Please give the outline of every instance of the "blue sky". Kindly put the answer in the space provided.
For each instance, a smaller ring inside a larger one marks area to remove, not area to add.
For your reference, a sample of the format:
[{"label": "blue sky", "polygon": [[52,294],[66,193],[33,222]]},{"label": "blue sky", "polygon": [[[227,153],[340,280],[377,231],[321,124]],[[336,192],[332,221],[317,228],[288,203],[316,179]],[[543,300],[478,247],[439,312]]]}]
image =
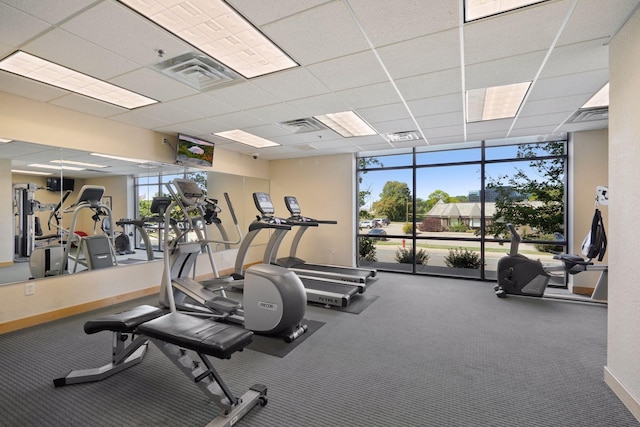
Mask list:
[{"label": "blue sky", "polygon": [[[465,165],[434,167],[418,169],[416,194],[418,198],[427,199],[430,194],[436,190],[443,190],[451,196],[468,195],[470,191],[480,191],[480,163],[479,164]],[[410,169],[375,171],[370,171],[363,175],[363,181],[360,185],[360,190],[367,190],[371,192],[371,196],[365,200],[365,206],[370,207],[371,203],[379,199],[380,194],[386,182],[391,181],[407,182],[411,189],[412,173]],[[480,149],[463,150],[423,153],[417,155],[417,164],[455,162],[480,160]],[[529,161],[519,161],[515,164],[511,162],[487,164],[486,169],[487,178],[496,178],[500,175],[513,174],[515,165],[530,175],[537,173],[529,167]],[[517,148],[513,146],[507,146],[487,149],[486,154],[487,160],[515,157]],[[411,162],[411,156],[400,155],[398,156],[388,156],[379,158],[384,167],[405,166]]]}]

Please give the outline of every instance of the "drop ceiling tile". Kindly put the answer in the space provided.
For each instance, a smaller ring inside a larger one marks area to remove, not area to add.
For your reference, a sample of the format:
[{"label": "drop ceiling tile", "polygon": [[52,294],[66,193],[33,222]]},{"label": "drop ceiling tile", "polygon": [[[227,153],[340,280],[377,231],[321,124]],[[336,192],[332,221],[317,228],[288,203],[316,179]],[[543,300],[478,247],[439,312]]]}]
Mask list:
[{"label": "drop ceiling tile", "polygon": [[379,134],[391,133],[407,131],[416,130],[416,124],[410,119],[403,120],[393,120],[376,122],[370,123]]},{"label": "drop ceiling tile", "polygon": [[465,89],[469,90],[532,81],[543,63],[546,52],[542,51],[535,52],[498,59],[493,61],[468,65],[465,71],[466,85]]},{"label": "drop ceiling tile", "polygon": [[77,94],[69,93],[65,96],[63,96],[51,101],[50,103],[56,105],[79,112],[101,117],[108,117],[126,112],[127,109],[91,98]]},{"label": "drop ceiling tile", "polygon": [[303,118],[302,113],[289,105],[285,103],[279,103],[247,110],[244,112],[254,117],[259,118],[263,121],[275,123],[285,121]]},{"label": "drop ceiling tile", "polygon": [[[342,2],[331,1],[314,8],[303,11],[298,14],[261,26],[261,30],[296,61],[302,65],[307,65],[347,55],[366,50],[368,46],[348,11]],[[299,34],[305,37],[294,36]]]},{"label": "drop ceiling tile", "polygon": [[550,48],[573,1],[567,0],[548,2],[517,10],[490,18],[469,23],[464,25],[465,63],[468,65],[491,60],[538,51],[546,51]]},{"label": "drop ceiling tile", "polygon": [[543,114],[534,116],[518,117],[513,126],[513,130],[514,129],[530,128],[538,126],[546,126],[553,127],[565,121],[572,113],[567,114],[567,112],[561,112],[559,113],[547,114]]},{"label": "drop ceiling tile", "polygon": [[355,109],[379,106],[391,103],[396,103],[401,101],[400,97],[389,81],[381,83],[344,90],[335,92],[335,95],[339,97],[350,109]]},{"label": "drop ceiling tile", "polygon": [[225,126],[226,126],[226,130],[241,129],[245,129],[254,126],[267,124],[265,121],[250,115],[245,112],[234,112],[226,114],[223,115],[219,115],[212,117],[216,122],[220,123]]},{"label": "drop ceiling tile", "polygon": [[406,101],[414,100],[458,93],[460,93],[462,88],[460,69],[451,69],[397,80],[396,84]]},{"label": "drop ceiling tile", "polygon": [[567,96],[563,96],[559,98],[550,98],[533,101],[529,100],[523,105],[519,114],[520,117],[524,117],[533,116],[550,113],[567,112],[573,112],[580,108],[591,96],[591,94],[577,94],[579,95]]},{"label": "drop ceiling tile", "polygon": [[292,135],[296,135],[289,130],[284,127],[274,123],[267,124],[254,126],[243,129],[244,130],[255,135],[268,139],[275,137]]},{"label": "drop ceiling tile", "polygon": [[152,117],[168,123],[177,123],[186,122],[202,118],[201,116],[188,111],[179,109],[163,103],[158,103],[136,109],[137,112],[148,117]]},{"label": "drop ceiling tile", "polygon": [[504,136],[511,126],[513,119],[499,119],[497,120],[492,120],[480,122],[467,123],[466,126],[468,135],[481,134],[496,132],[502,132]]},{"label": "drop ceiling tile", "polygon": [[163,103],[178,109],[184,110],[202,117],[209,117],[236,111],[236,108],[214,97],[204,94],[198,94],[165,102]]},{"label": "drop ceiling tile", "polygon": [[361,117],[370,123],[391,120],[410,119],[411,117],[403,103],[395,103],[382,106],[358,109],[357,112]]},{"label": "drop ceiling tile", "polygon": [[[200,119],[181,123],[174,126],[178,127],[182,127],[193,130],[192,134],[211,134],[216,132],[220,132],[224,131],[229,130],[227,126],[217,121],[210,118]],[[164,130],[170,128],[167,126],[162,127],[157,127],[156,130]]]},{"label": "drop ceiling tile", "polygon": [[139,65],[95,44],[60,29],[54,29],[25,46],[24,50],[39,57],[99,79],[105,80],[121,74],[129,72],[139,67]]},{"label": "drop ceiling tile", "polygon": [[95,2],[95,0],[48,0],[44,1],[40,0],[2,0],[2,2],[10,5],[44,21],[51,23],[56,23],[76,13],[86,7]]},{"label": "drop ceiling tile", "polygon": [[[600,121],[595,121],[576,123],[567,123],[558,128],[557,131],[562,132],[573,132],[586,131],[591,130],[604,129],[608,128],[608,120],[598,120]],[[527,130],[531,133],[530,129]]]},{"label": "drop ceiling tile", "polygon": [[[189,45],[122,5],[112,1],[100,2],[100,3],[61,25],[61,28],[141,65],[151,65],[193,50]],[[164,59],[158,58],[157,49],[163,49],[166,53]]]},{"label": "drop ceiling tile", "polygon": [[550,56],[547,63],[539,78],[545,78],[565,75],[594,70],[608,69],[609,65],[609,47],[605,43],[606,39],[598,39],[561,47],[557,47]]},{"label": "drop ceiling tile", "polygon": [[141,68],[136,70],[114,78],[109,80],[109,82],[132,91],[159,101],[166,101],[193,95],[199,93],[190,87],[153,70],[146,68]]},{"label": "drop ceiling tile", "polygon": [[61,89],[23,77],[3,71],[0,71],[0,90],[8,93],[44,102],[50,101],[54,99],[68,94],[68,91]]},{"label": "drop ceiling tile", "polygon": [[612,37],[619,27],[638,5],[638,0],[615,0],[615,2],[604,2],[600,0],[581,0],[578,4],[566,27],[558,42],[559,46],[603,37],[608,38]]},{"label": "drop ceiling tile", "polygon": [[393,79],[397,79],[459,67],[461,63],[459,33],[459,29],[454,29],[437,33],[379,48],[378,53]]},{"label": "drop ceiling tile", "polygon": [[307,69],[320,81],[332,91],[336,91],[388,81],[386,74],[373,53],[370,51],[366,51],[308,66]]},{"label": "drop ceiling tile", "polygon": [[425,116],[416,117],[416,120],[421,128],[424,129],[429,130],[433,128],[446,127],[453,125],[457,125],[461,126],[464,122],[464,116],[462,111],[457,111],[448,113],[436,114]]},{"label": "drop ceiling tile", "polygon": [[443,138],[448,137],[453,137],[457,138],[455,142],[462,142],[464,133],[464,126],[461,122],[457,124],[452,126],[447,126],[427,128],[423,128],[423,131],[428,141],[431,142],[435,139]]},{"label": "drop ceiling tile", "polygon": [[315,8],[317,6],[333,0],[306,0],[302,2],[298,0],[280,0],[276,2],[257,2],[254,0],[226,0],[231,6],[254,25],[258,26],[290,16],[297,14],[307,9]]},{"label": "drop ceiling tile", "polygon": [[464,140],[463,134],[461,132],[460,134],[448,136],[429,138],[429,145],[433,146],[452,145],[457,144]]},{"label": "drop ceiling tile", "polygon": [[349,0],[349,1],[367,35],[376,47],[395,43],[399,41],[416,38],[426,34],[431,34],[458,27],[459,19],[459,9],[461,2],[457,0],[396,0],[392,2],[385,0]]},{"label": "drop ceiling tile", "polygon": [[282,101],[253,84],[249,82],[244,82],[233,85],[224,87],[210,91],[207,94],[215,99],[219,99],[229,105],[235,107],[237,111],[260,107],[281,102]]},{"label": "drop ceiling tile", "polygon": [[280,100],[285,101],[289,101],[294,99],[325,94],[331,91],[305,68],[297,67],[259,77],[251,80],[251,83]]},{"label": "drop ceiling tile", "polygon": [[33,37],[49,28],[49,24],[46,22],[5,4],[0,2],[0,16],[1,20],[0,31],[0,39],[3,43],[14,47],[18,47]]},{"label": "drop ceiling tile", "polygon": [[152,129],[160,127],[165,126],[170,123],[153,117],[146,116],[137,110],[133,110],[122,114],[115,115],[110,117],[110,119],[119,122],[142,128]]},{"label": "drop ceiling tile", "polygon": [[310,117],[318,115],[347,111],[349,108],[340,99],[340,98],[332,94],[325,95],[322,95],[294,100],[288,103],[294,108],[302,112],[305,117]]},{"label": "drop ceiling tile", "polygon": [[11,45],[5,44],[0,42],[0,58],[3,58],[16,50],[15,47],[9,46]]},{"label": "drop ceiling tile", "polygon": [[462,111],[463,105],[463,96],[457,93],[455,94],[451,94],[427,98],[410,101],[407,104],[411,110],[415,117],[458,111]]},{"label": "drop ceiling tile", "polygon": [[556,77],[541,79],[536,82],[530,92],[528,99],[532,101],[549,98],[553,98],[569,96],[587,93],[595,94],[608,80],[608,69],[603,70],[597,70]]},{"label": "drop ceiling tile", "polygon": [[201,119],[193,121],[166,125],[154,127],[153,130],[163,133],[174,134],[181,133],[198,137],[198,135],[206,135],[206,137],[202,136],[201,137],[206,140],[210,140],[214,137],[210,133],[224,130],[224,126],[210,119]]}]

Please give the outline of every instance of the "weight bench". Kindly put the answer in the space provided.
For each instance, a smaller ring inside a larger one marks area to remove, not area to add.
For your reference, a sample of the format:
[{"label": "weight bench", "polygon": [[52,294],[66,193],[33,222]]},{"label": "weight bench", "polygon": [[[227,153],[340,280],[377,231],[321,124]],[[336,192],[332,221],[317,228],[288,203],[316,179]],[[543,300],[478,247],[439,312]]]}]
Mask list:
[{"label": "weight bench", "polygon": [[[177,312],[167,314],[161,309],[153,306],[143,305],[128,311],[89,321],[84,326],[85,332],[89,334],[107,330],[113,332],[113,354],[111,363],[99,368],[71,371],[65,376],[53,380],[56,387],[93,381],[99,381],[142,361],[147,349],[148,341],[153,342],[182,372],[193,380],[209,398],[221,407],[221,411],[217,418],[210,422],[207,427],[215,427],[232,426],[257,404],[264,406],[267,402],[267,387],[260,384],[253,385],[241,398],[235,397],[214,368],[207,355],[222,359],[229,359],[234,352],[239,351],[252,342],[252,332],[243,328]],[[190,352],[197,354],[200,360],[191,359]]]}]

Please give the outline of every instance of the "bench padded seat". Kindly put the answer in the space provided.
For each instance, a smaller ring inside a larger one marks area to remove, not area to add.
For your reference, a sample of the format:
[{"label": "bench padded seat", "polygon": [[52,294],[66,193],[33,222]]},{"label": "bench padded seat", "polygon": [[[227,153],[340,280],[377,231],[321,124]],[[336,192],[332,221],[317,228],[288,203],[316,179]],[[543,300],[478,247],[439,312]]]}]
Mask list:
[{"label": "bench padded seat", "polygon": [[146,305],[142,305],[130,310],[115,314],[109,315],[96,319],[91,320],[85,323],[84,329],[87,334],[91,334],[106,330],[115,332],[128,333],[134,332],[137,326],[143,323],[163,315],[165,311],[157,307]]},{"label": "bench padded seat", "polygon": [[170,343],[186,349],[223,359],[229,358],[235,352],[242,349],[252,341],[252,332],[243,328],[177,312],[173,312],[142,324],[137,328],[137,332],[146,336]]}]

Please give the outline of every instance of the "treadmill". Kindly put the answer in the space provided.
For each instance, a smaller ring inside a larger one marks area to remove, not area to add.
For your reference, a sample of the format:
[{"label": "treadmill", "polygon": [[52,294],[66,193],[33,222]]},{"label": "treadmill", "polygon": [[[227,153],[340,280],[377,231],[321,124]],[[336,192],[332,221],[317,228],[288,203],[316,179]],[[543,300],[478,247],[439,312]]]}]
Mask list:
[{"label": "treadmill", "polygon": [[320,224],[337,224],[336,220],[319,220],[301,216],[301,208],[295,196],[284,196],[285,204],[291,215],[291,216],[287,219],[299,227],[294,237],[291,246],[289,257],[280,258],[274,261],[278,265],[286,267],[302,275],[325,278],[356,283],[365,283],[370,279],[376,276],[378,270],[374,269],[358,268],[340,266],[309,263],[300,258],[296,257],[297,248],[300,241],[305,232],[312,226],[317,226]]},{"label": "treadmill", "polygon": [[[356,296],[365,291],[365,285],[361,283],[355,283],[323,278],[307,276],[296,272],[305,287],[308,302],[320,303],[326,306],[330,306],[347,307]],[[253,194],[254,202],[261,215],[254,223],[261,223],[278,224],[278,227],[270,227],[273,232],[267,244],[264,257],[263,262],[267,264],[272,263],[270,259],[275,258],[279,244],[286,233],[294,226],[301,225],[295,221],[273,216],[275,210],[271,199],[268,193],[257,192]],[[306,226],[316,226],[319,224],[309,221]]]}]

